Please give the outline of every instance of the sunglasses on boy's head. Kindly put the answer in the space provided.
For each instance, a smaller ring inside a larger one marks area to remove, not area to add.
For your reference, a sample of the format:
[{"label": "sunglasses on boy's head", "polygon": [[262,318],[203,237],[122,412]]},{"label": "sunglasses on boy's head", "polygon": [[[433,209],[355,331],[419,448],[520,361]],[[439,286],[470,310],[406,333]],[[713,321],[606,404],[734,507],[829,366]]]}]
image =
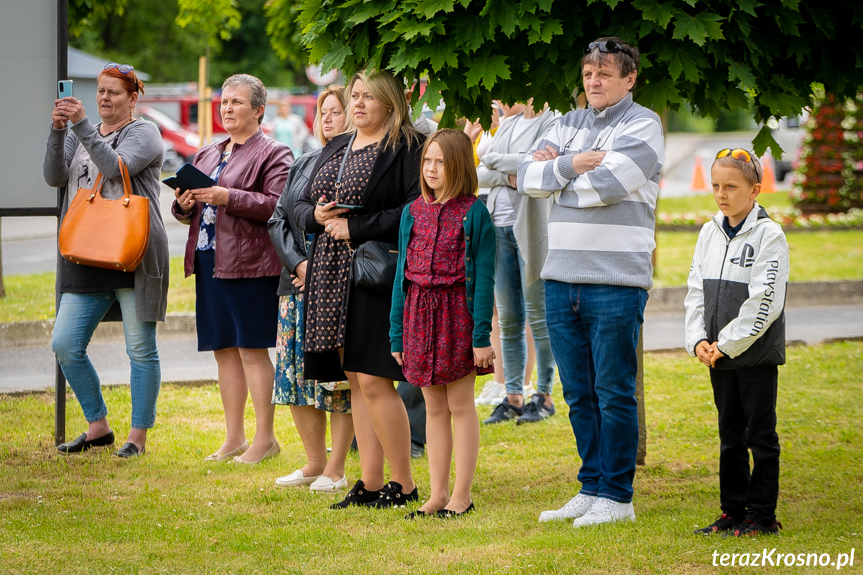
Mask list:
[{"label": "sunglasses on boy's head", "polygon": [[116,68],[119,72],[123,74],[127,74],[133,71],[135,69],[130,65],[124,64],[120,64],[115,62],[111,62],[104,66],[103,70],[110,70]]},{"label": "sunglasses on boy's head", "polygon": [[740,148],[734,149],[727,148],[719,151],[716,156],[716,160],[730,155],[733,158],[741,161],[748,162],[752,162],[752,157],[748,151]]},{"label": "sunglasses on boy's head", "polygon": [[715,159],[718,159],[730,156],[735,159],[747,163],[751,163],[755,171],[757,180],[760,182],[762,177],[762,170],[757,158],[744,149],[738,148],[734,149],[726,148],[718,152]]},{"label": "sunglasses on boy's head", "polygon": [[593,42],[584,50],[584,54],[588,54],[597,48],[603,53],[615,53],[620,52],[632,57],[633,56],[630,50],[625,46],[613,41],[602,41],[598,42]]}]

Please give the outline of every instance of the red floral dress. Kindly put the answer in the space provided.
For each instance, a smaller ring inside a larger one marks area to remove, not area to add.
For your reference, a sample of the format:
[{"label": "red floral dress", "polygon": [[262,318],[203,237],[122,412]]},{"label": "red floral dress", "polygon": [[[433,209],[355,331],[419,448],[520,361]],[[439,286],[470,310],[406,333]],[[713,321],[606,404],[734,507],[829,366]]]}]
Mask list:
[{"label": "red floral dress", "polygon": [[443,204],[429,204],[421,197],[409,206],[414,220],[406,256],[405,277],[410,282],[406,293],[403,320],[404,331],[403,372],[408,382],[419,387],[447,384],[459,380],[476,370],[479,375],[493,373],[493,368],[475,368],[472,343],[474,324],[467,305],[465,259],[465,245],[463,220],[477,198],[472,196],[452,199]]}]

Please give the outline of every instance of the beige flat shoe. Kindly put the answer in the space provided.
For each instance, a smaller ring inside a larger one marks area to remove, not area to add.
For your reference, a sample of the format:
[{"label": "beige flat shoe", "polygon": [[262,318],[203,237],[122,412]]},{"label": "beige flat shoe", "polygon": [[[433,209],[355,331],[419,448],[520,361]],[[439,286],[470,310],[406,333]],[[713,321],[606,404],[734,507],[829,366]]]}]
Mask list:
[{"label": "beige flat shoe", "polygon": [[235,457],[241,455],[246,452],[249,448],[248,442],[245,442],[237,448],[227,453],[222,453],[220,450],[204,458],[205,461],[230,461]]},{"label": "beige flat shoe", "polygon": [[262,460],[274,457],[280,453],[280,447],[277,441],[275,441],[265,454],[259,459],[250,461],[245,460],[239,455],[233,458],[233,463],[250,464],[259,464]]}]

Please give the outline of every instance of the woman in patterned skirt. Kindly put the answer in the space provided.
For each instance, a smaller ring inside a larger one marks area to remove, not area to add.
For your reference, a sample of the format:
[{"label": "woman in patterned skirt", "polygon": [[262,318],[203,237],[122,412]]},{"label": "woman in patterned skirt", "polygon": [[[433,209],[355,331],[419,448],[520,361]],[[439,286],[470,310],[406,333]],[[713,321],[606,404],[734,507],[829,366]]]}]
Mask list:
[{"label": "woman in patterned skirt", "polygon": [[[385,70],[354,74],[348,85],[349,117],[354,131],[333,138],[322,150],[308,188],[294,209],[298,226],[316,234],[309,253],[309,272],[306,276],[305,377],[329,382],[347,377],[350,384],[354,427],[360,454],[362,476],[344,500],[334,505],[335,509],[357,504],[383,508],[418,499],[410,467],[410,433],[406,410],[392,383],[403,379],[402,370],[390,353],[388,332],[392,290],[379,291],[352,284],[350,270],[352,250],[370,239],[397,244],[400,217],[404,206],[419,196],[419,158],[423,137],[413,128],[404,94],[404,85]],[[390,465],[391,481],[384,483],[384,457]]]},{"label": "woman in patterned skirt", "polygon": [[[271,239],[283,265],[279,288],[279,313],[276,373],[272,400],[274,404],[290,405],[292,418],[305,448],[308,463],[290,474],[276,479],[276,485],[284,487],[310,485],[311,491],[333,491],[346,489],[345,462],[354,433],[350,409],[350,391],[338,382],[329,384],[304,378],[304,313],[303,290],[308,262],[306,234],[293,221],[295,203],[305,189],[321,150],[302,155],[292,166],[287,183],[268,225]],[[318,98],[315,121],[315,135],[323,145],[346,128],[345,91],[343,86],[331,86],[321,92]],[[332,455],[327,460],[326,439],[326,412],[330,412]]]}]

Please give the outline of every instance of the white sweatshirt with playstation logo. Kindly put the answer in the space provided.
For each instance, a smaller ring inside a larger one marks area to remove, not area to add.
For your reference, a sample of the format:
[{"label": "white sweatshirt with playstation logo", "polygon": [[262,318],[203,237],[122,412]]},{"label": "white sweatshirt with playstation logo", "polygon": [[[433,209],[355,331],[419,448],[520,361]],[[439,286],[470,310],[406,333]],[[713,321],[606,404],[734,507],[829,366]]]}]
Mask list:
[{"label": "white sweatshirt with playstation logo", "polygon": [[696,345],[701,341],[718,342],[718,347],[726,356],[717,362],[716,369],[731,369],[785,364],[785,323],[784,308],[789,272],[789,253],[786,239],[780,225],[770,219],[764,209],[756,203],[733,239],[729,239],[722,226],[724,215],[719,212],[703,226],[697,242],[688,281],[688,290],[686,298],[685,343],[687,351],[694,356]]}]

